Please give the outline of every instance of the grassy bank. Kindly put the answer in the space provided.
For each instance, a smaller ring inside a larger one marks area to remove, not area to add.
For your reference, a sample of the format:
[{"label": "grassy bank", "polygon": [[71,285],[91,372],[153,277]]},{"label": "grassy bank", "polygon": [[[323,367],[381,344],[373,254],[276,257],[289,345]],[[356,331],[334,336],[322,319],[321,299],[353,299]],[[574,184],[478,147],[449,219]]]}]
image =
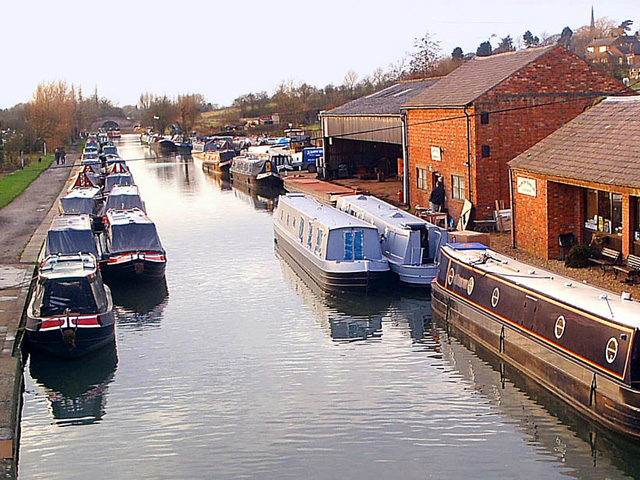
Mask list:
[{"label": "grassy bank", "polygon": [[28,165],[23,169],[15,171],[0,178],[0,209],[10,203],[21,193],[46,169],[50,166],[54,159],[53,155],[42,156],[42,162],[35,162]]}]

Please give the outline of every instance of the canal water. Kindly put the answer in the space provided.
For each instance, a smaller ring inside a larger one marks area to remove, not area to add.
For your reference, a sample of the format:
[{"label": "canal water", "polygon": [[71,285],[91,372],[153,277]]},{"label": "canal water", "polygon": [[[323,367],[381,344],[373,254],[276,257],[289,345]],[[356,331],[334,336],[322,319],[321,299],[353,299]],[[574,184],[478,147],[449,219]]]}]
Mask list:
[{"label": "canal water", "polygon": [[19,475],[21,479],[432,479],[545,478],[607,479],[640,477],[640,448],[582,421],[569,409],[471,345],[463,345],[432,321],[428,293],[393,288],[374,297],[329,297],[304,283],[273,251],[272,200],[234,189],[227,183],[203,172],[199,161],[177,157],[141,160],[151,154],[134,136],[125,136],[118,146],[121,156],[127,159],[152,219],[156,222],[168,256],[166,285],[113,288],[117,319],[117,346],[73,363],[32,356],[26,366],[20,449]]}]

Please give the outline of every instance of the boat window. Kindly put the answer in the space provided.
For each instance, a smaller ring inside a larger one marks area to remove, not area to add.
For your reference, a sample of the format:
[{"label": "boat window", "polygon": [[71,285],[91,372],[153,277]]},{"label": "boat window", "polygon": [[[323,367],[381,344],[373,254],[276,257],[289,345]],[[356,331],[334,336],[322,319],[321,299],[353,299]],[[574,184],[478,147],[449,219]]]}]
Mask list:
[{"label": "boat window", "polygon": [[316,241],[315,250],[314,250],[317,255],[321,254],[322,243],[323,237],[323,230],[319,229],[317,233]]},{"label": "boat window", "polygon": [[304,232],[304,228],[305,222],[303,217],[301,217],[300,220],[299,230],[298,234],[300,241],[302,241]]},{"label": "boat window", "polygon": [[45,316],[64,315],[68,309],[69,313],[80,314],[96,313],[96,302],[90,287],[87,281],[83,279],[60,279],[46,281],[44,287],[45,291],[42,302],[40,316]]},{"label": "boat window", "polygon": [[308,231],[307,244],[310,248],[312,244],[313,232],[313,225],[311,224],[309,224],[309,229]]},{"label": "boat window", "polygon": [[95,278],[91,282],[91,287],[96,304],[97,308],[97,312],[101,313],[107,311],[108,303],[106,293],[103,284],[99,281],[97,277],[93,277]]},{"label": "boat window", "polygon": [[289,225],[289,222],[290,218],[289,214],[287,214],[286,224]]},{"label": "boat window", "polygon": [[345,248],[344,253],[344,260],[361,260],[364,258],[363,239],[363,232],[360,230],[345,232],[344,239],[344,244]]},{"label": "boat window", "polygon": [[293,217],[292,221],[292,225],[295,230],[296,224],[296,217]]}]

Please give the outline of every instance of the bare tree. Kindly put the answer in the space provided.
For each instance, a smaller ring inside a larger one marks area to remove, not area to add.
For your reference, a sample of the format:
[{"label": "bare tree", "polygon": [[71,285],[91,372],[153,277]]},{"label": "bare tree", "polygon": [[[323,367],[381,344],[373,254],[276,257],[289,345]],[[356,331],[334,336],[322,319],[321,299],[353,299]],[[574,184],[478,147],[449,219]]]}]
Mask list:
[{"label": "bare tree", "polygon": [[187,94],[185,95],[178,95],[176,103],[177,117],[177,123],[183,135],[190,135],[198,117],[203,109],[205,102],[204,96],[200,94]]}]

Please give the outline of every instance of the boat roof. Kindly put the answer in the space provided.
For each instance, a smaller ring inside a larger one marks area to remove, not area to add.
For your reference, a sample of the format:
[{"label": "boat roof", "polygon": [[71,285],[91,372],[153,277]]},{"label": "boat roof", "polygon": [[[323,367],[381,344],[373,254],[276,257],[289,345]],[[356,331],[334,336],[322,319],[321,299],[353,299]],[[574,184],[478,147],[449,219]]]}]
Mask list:
[{"label": "boat roof", "polygon": [[110,226],[115,226],[130,224],[149,224],[153,223],[142,210],[135,208],[134,209],[122,210],[110,210],[106,213]]},{"label": "boat roof", "polygon": [[463,244],[457,243],[444,246],[446,253],[466,264],[473,264],[473,268],[492,274],[553,299],[559,302],[605,319],[634,328],[640,328],[640,302],[633,300],[622,299],[622,296],[598,287],[550,272],[514,259],[489,249],[485,246],[480,244]]},{"label": "boat roof", "polygon": [[372,229],[376,228],[369,224],[335,208],[318,202],[315,198],[299,193],[290,193],[284,196],[281,196],[279,201],[304,214],[321,224],[331,229],[347,227],[354,227]]},{"label": "boat roof", "polygon": [[111,190],[110,193],[111,196],[124,195],[134,195],[139,196],[139,191],[137,185],[124,185],[118,184],[120,185],[114,185]]},{"label": "boat roof", "polygon": [[42,263],[39,270],[40,277],[50,279],[54,279],[72,277],[84,277],[93,274],[97,268],[97,259],[91,254],[76,254],[72,255],[52,255],[46,258]]},{"label": "boat roof", "polygon": [[89,215],[85,214],[61,214],[63,215],[58,215],[53,218],[49,231],[56,230],[91,230],[91,219]]},{"label": "boat roof", "polygon": [[98,194],[100,190],[98,187],[76,187],[63,197],[68,199],[75,198],[92,198]]},{"label": "boat roof", "polygon": [[346,195],[338,198],[338,207],[346,203],[354,206],[385,222],[388,225],[399,228],[409,229],[413,226],[419,227],[424,226],[426,227],[434,225],[384,201],[376,197],[361,194],[359,195]]}]

